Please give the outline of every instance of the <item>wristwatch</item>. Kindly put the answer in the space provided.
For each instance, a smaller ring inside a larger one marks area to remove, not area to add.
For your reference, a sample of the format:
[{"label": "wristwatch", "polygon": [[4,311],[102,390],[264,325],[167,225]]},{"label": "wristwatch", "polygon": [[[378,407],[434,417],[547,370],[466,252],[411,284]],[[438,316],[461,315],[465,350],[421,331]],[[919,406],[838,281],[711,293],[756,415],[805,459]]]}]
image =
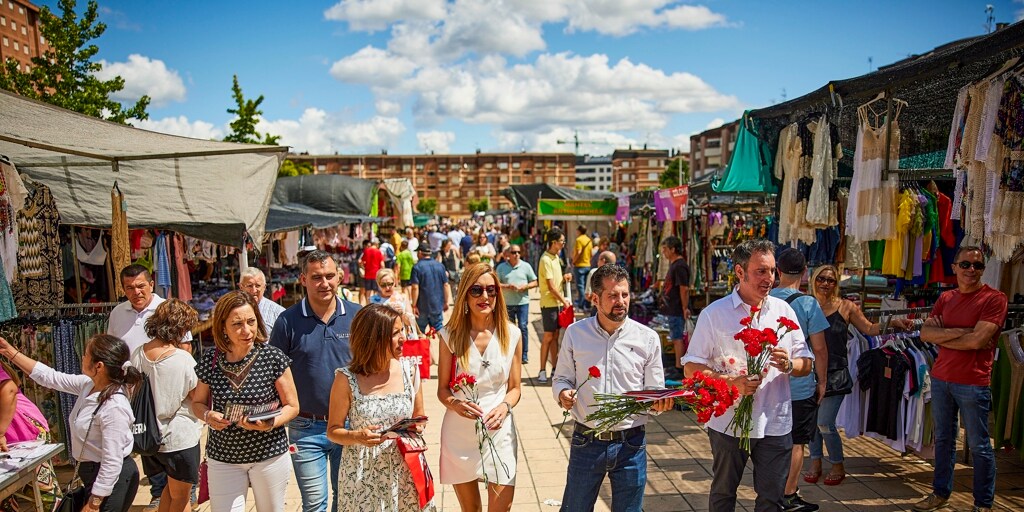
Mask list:
[{"label": "wristwatch", "polygon": [[790,374],[793,372],[794,368],[794,364],[792,360],[791,359],[787,359],[787,364],[788,362],[787,370],[783,373]]},{"label": "wristwatch", "polygon": [[102,505],[104,498],[104,497],[92,495],[91,497],[90,495],[90,505],[91,505],[98,508]]}]

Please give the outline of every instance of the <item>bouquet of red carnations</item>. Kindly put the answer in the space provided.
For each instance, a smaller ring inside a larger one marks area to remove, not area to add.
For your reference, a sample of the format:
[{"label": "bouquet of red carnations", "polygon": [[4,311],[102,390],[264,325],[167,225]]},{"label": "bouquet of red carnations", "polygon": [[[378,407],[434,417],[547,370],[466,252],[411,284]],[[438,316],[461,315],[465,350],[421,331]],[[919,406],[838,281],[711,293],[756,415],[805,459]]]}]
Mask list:
[{"label": "bouquet of red carnations", "polygon": [[[486,456],[485,451],[485,444],[490,447],[490,455],[496,467],[500,465],[506,474],[506,478],[511,476],[507,465],[499,458],[493,439],[487,430],[483,417],[477,417],[475,420],[475,427],[478,438],[478,448],[482,458]],[[472,375],[464,372],[456,375],[450,383],[450,388],[453,393],[458,392],[462,392],[466,399],[473,403],[479,404],[479,398],[476,386],[476,378]],[[486,466],[483,466],[483,473],[485,486],[489,481],[486,469]]]},{"label": "bouquet of red carnations", "polygon": [[[759,329],[752,326],[758,318],[759,308],[755,306],[751,309],[750,316],[739,321],[743,327],[733,338],[744,343],[747,362],[745,375],[749,378],[758,379],[768,372],[768,364],[770,360],[772,351],[779,344],[779,339],[792,331],[799,330],[799,324],[785,317],[779,317],[777,329],[767,328]],[[742,397],[735,410],[734,416],[727,427],[740,439],[740,446],[749,453],[750,449],[750,433],[752,429],[753,395],[747,395]]]},{"label": "bouquet of red carnations", "polygon": [[646,414],[652,407],[655,401],[666,398],[674,398],[676,405],[687,405],[697,414],[699,423],[706,423],[712,416],[717,417],[723,415],[739,396],[736,386],[729,386],[725,380],[696,373],[693,377],[684,379],[681,388],[675,389],[632,391],[621,394],[594,394],[598,409],[587,416],[586,421],[596,426],[589,432],[602,433],[626,419],[641,414]]}]

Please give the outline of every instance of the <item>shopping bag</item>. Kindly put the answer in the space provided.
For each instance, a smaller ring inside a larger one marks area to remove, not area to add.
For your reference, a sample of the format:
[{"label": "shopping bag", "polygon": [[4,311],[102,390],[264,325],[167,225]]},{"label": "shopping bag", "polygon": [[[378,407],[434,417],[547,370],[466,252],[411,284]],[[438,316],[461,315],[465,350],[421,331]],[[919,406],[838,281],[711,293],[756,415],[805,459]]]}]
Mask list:
[{"label": "shopping bag", "polygon": [[[564,308],[558,313],[558,323],[560,328],[565,329],[575,321],[575,314],[574,307],[571,305]],[[566,280],[565,285],[565,297],[571,301],[572,299],[570,283]]]},{"label": "shopping bag", "polygon": [[402,349],[403,357],[410,359],[419,369],[419,374],[421,379],[426,379],[430,377],[430,362],[431,356],[430,352],[431,346],[430,338],[422,334],[416,329],[415,333],[408,339],[404,342]]}]

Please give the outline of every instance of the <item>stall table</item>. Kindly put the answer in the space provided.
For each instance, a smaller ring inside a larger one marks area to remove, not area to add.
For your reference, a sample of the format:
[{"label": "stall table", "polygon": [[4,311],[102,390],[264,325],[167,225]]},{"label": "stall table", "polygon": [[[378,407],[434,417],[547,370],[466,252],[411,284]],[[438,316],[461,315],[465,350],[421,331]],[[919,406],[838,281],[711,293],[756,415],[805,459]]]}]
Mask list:
[{"label": "stall table", "polygon": [[9,444],[9,450],[0,461],[0,501],[16,494],[27,485],[32,484],[33,494],[30,500],[34,502],[35,508],[38,512],[44,511],[40,489],[35,485],[37,469],[65,449],[63,444],[43,444],[37,441]]}]

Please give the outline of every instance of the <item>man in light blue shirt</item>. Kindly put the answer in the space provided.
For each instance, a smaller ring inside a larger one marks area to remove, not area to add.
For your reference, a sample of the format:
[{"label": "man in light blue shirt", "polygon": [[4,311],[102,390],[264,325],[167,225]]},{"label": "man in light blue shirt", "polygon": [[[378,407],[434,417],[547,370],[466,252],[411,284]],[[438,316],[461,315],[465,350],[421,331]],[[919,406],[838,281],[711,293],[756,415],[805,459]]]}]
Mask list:
[{"label": "man in light blue shirt", "polygon": [[522,364],[528,363],[528,339],[527,334],[530,298],[528,290],[538,286],[538,278],[532,267],[526,262],[521,259],[521,249],[519,245],[512,245],[506,252],[505,259],[496,269],[510,321],[516,322],[521,332],[522,338]]},{"label": "man in light blue shirt", "polygon": [[817,413],[818,405],[823,397],[827,380],[828,354],[824,332],[830,326],[815,297],[800,292],[801,281],[807,269],[804,255],[797,249],[787,248],[778,255],[777,264],[781,285],[771,291],[769,295],[787,301],[796,314],[797,321],[808,340],[815,357],[813,373],[802,377],[790,376],[790,388],[793,417],[793,427],[792,431],[793,449],[789,473],[783,499],[784,510],[799,512],[813,512],[819,509],[818,505],[806,502],[799,496],[797,485],[804,459],[804,446],[809,443],[817,426]]}]

